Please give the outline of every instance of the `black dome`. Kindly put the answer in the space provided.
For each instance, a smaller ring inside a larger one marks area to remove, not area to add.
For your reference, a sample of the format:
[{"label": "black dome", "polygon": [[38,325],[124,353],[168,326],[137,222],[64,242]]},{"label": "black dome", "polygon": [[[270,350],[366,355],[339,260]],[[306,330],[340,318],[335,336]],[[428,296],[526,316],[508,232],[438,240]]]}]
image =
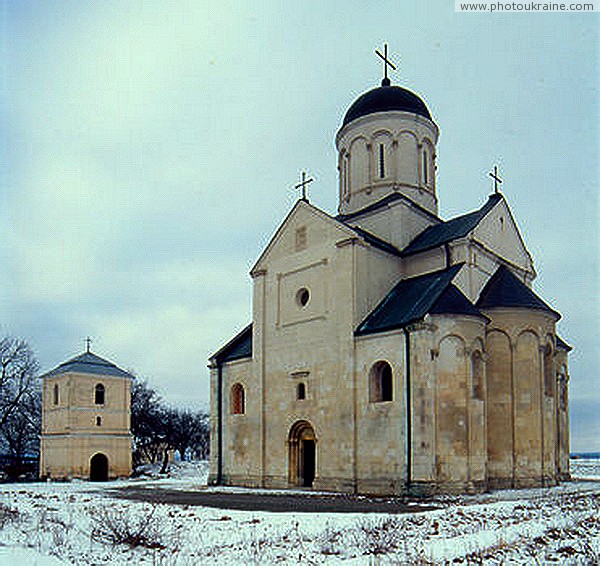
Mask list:
[{"label": "black dome", "polygon": [[391,111],[405,111],[420,115],[431,120],[431,116],[424,102],[415,94],[401,87],[384,85],[373,89],[360,96],[352,105],[347,112],[343,121],[343,126],[358,118],[372,113]]}]

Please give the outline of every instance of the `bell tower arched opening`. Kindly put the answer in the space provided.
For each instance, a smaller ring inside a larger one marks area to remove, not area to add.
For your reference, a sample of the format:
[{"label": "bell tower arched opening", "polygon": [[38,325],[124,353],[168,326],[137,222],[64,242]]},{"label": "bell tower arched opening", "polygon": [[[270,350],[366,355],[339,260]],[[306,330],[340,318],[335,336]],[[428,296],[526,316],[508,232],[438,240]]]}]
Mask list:
[{"label": "bell tower arched opening", "polygon": [[108,473],[109,469],[107,456],[101,453],[97,453],[93,455],[90,461],[90,481],[108,481]]}]

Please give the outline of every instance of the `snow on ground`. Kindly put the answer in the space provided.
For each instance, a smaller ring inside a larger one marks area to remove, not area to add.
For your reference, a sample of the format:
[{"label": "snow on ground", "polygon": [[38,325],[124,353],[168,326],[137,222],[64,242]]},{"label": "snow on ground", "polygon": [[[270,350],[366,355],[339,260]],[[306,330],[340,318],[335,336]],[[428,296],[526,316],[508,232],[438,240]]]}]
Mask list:
[{"label": "snow on ground", "polygon": [[187,490],[206,489],[207,463],[201,462],[172,466],[169,477],[161,478],[150,468],[142,477],[99,484],[86,482],[11,484],[0,485],[0,564],[46,565],[67,564],[146,564],[172,566],[199,564],[378,564],[442,564],[446,563],[525,564],[596,564],[600,555],[600,481],[587,481],[586,476],[600,476],[600,461],[573,461],[573,471],[579,480],[553,488],[501,491],[473,496],[441,497],[434,501],[441,509],[402,515],[371,514],[279,513],[235,511],[179,505],[141,503],[115,498],[111,488],[130,485]]}]

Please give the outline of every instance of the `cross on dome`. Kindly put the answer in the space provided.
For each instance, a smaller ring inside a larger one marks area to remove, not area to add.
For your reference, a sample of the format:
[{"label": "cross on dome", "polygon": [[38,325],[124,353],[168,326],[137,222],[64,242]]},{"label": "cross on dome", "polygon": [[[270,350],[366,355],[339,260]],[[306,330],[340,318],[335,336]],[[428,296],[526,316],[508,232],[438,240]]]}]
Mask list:
[{"label": "cross on dome", "polygon": [[388,47],[387,42],[384,46],[384,55],[377,49],[375,51],[376,55],[377,55],[383,60],[384,64],[384,78],[382,81],[382,86],[390,86],[391,82],[388,76],[388,66],[395,70],[397,70],[396,66],[388,59]]}]

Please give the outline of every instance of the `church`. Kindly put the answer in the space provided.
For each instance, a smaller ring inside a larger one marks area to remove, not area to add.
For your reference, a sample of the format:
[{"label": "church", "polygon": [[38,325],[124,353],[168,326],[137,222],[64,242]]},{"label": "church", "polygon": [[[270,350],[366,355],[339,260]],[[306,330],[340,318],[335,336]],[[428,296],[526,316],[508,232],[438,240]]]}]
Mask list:
[{"label": "church", "polygon": [[537,272],[506,199],[499,190],[500,178],[494,169],[495,190],[479,208],[446,221],[439,217],[436,164],[439,129],[423,100],[413,92],[390,83],[386,73],[381,85],[361,95],[348,109],[336,137],[339,179],[339,209],[335,216],[317,208],[303,194],[284,219],[250,272],[253,282],[252,322],[211,357],[211,484],[275,488],[300,488],[362,494],[426,494],[473,492],[499,488],[549,486],[569,478],[568,346],[556,333],[560,314],[536,294],[532,286]]}]

